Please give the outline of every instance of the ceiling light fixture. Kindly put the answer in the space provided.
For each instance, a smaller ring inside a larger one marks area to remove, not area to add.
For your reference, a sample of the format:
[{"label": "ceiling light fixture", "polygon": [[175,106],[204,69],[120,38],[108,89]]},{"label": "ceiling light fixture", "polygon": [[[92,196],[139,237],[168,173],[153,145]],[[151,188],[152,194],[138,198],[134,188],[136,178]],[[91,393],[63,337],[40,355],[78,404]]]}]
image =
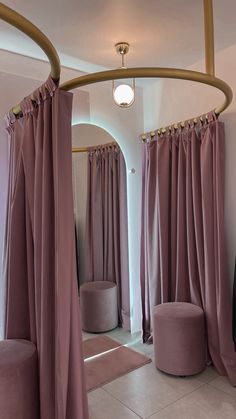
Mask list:
[{"label": "ceiling light fixture", "polygon": [[[132,85],[125,83],[119,84],[115,87],[115,82],[113,79],[112,84],[113,98],[116,104],[121,107],[124,108],[130,107],[133,103],[135,98],[135,79],[132,79]],[[120,55],[121,55],[121,69],[126,69],[127,67],[125,66],[124,59],[125,54],[127,54],[129,50],[129,44],[126,42],[120,42],[115,45],[116,52]]]}]

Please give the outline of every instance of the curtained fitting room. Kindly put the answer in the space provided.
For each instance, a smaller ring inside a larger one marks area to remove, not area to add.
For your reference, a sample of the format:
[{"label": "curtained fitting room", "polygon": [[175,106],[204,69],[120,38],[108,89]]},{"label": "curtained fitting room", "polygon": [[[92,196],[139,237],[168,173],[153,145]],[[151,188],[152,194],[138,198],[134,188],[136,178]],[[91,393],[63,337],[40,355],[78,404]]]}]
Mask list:
[{"label": "curtained fitting room", "polygon": [[179,1],[89,1],[36,2],[7,0],[0,4],[0,406],[0,419],[133,419],[138,418],[161,419],[236,418],[236,251],[235,134],[236,126],[235,83],[236,60],[235,1],[228,0],[227,5],[219,0]]}]

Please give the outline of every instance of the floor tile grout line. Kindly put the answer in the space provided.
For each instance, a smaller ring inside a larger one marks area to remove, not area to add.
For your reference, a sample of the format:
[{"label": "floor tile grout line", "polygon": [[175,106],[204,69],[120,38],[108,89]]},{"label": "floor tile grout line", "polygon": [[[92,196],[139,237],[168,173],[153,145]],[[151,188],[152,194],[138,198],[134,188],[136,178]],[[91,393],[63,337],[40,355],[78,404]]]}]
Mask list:
[{"label": "floor tile grout line", "polygon": [[202,381],[199,379],[198,379],[201,383],[206,384],[208,384],[216,378],[211,379],[213,380],[207,381]]},{"label": "floor tile grout line", "polygon": [[131,408],[125,404],[125,403],[121,401],[112,394],[107,390],[103,387],[101,388],[108,394],[122,405],[132,412],[138,417],[142,419],[146,419],[142,416],[139,415],[141,414],[139,414]]},{"label": "floor tile grout line", "polygon": [[[202,382],[200,378],[197,378],[197,382],[198,381],[200,385],[198,387],[191,391],[178,398],[172,402],[163,407],[161,407],[150,415],[148,416],[142,416],[125,403],[117,398],[109,391],[103,387],[101,387],[105,392],[120,404],[133,413],[139,418],[144,419],[148,419],[162,411],[173,405],[182,399],[183,399],[195,392],[204,386],[208,386],[221,392],[222,393],[227,395],[234,399],[234,396],[233,396],[225,391],[218,388],[213,385],[211,385],[211,382],[215,380],[217,376],[213,378],[212,378],[208,381],[203,381]],[[135,345],[139,345],[139,341],[136,341],[137,337],[134,340],[130,339],[122,339],[121,336],[113,336],[111,333],[111,336],[109,333],[104,335],[111,337],[122,345],[126,345],[132,348],[133,344],[134,346],[133,350],[136,350]],[[149,353],[147,353],[141,349],[136,352],[139,352],[145,355],[150,357],[153,355]],[[140,341],[141,345],[142,341]]]},{"label": "floor tile grout line", "polygon": [[180,397],[174,401],[170,403],[164,407],[157,411],[153,413],[149,416],[144,419],[150,419],[153,415],[162,411],[166,409],[172,405],[173,405],[182,399],[183,399],[193,393],[197,391],[202,387],[205,385],[208,385],[205,383],[201,383],[201,385],[188,393]]},{"label": "floor tile grout line", "polygon": [[224,390],[221,389],[211,384],[211,382],[210,382],[208,383],[207,383],[210,387],[219,391],[233,398],[233,400],[234,398],[236,403],[236,395],[234,396],[231,394],[230,394]]},{"label": "floor tile grout line", "polygon": [[203,383],[199,381],[200,385],[198,387],[191,391],[178,398],[172,402],[163,407],[161,407],[150,415],[145,417],[141,416],[137,412],[133,410],[123,402],[117,398],[111,393],[106,389],[102,387],[103,389],[104,390],[116,400],[119,401],[119,402],[141,418],[143,419],[147,419],[154,415],[154,414],[158,413],[168,407],[185,397],[193,393],[205,385],[208,385],[205,383]]}]

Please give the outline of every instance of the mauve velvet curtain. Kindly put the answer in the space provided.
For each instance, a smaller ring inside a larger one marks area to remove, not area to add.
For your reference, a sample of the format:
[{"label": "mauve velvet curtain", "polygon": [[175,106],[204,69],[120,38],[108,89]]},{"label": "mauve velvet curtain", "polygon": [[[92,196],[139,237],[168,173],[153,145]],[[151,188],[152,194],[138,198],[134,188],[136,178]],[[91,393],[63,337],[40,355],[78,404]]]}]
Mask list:
[{"label": "mauve velvet curtain", "polygon": [[36,99],[36,107],[28,97],[21,102],[23,116],[16,120],[13,115],[9,115],[8,130],[10,134],[11,150],[11,159],[9,197],[9,206],[8,287],[6,337],[12,339],[23,338],[35,342],[38,349],[41,419],[88,419],[87,398],[85,388],[81,337],[76,278],[75,244],[72,187],[71,124],[72,94],[58,90],[51,77],[50,79],[33,94]]},{"label": "mauve velvet curtain", "polygon": [[220,374],[229,376],[232,384],[236,385],[236,355],[233,351],[232,328],[232,310],[229,282],[226,270],[224,231],[224,124],[215,119],[214,113],[210,113],[203,124],[195,126],[191,120],[188,128],[170,133],[168,132],[143,146],[142,214],[141,251],[141,280],[144,342],[151,338],[152,326],[152,310],[155,305],[170,301],[186,301],[203,307],[206,318],[209,353],[214,364]]},{"label": "mauve velvet curtain", "polygon": [[5,121],[0,121],[0,180],[1,184],[0,189],[0,340],[4,339],[5,329],[6,293],[6,265],[5,261],[6,243],[7,235],[6,237],[7,217],[7,198],[8,192],[9,170],[9,152],[10,150],[7,132],[6,130]]},{"label": "mauve velvet curtain", "polygon": [[85,239],[86,245],[86,281],[105,280],[113,281],[117,284],[118,295],[119,325],[128,331],[130,327],[129,279],[128,254],[128,237],[127,214],[126,170],[124,158],[122,153],[118,145],[114,144],[115,145],[92,148],[88,155],[88,178]]}]

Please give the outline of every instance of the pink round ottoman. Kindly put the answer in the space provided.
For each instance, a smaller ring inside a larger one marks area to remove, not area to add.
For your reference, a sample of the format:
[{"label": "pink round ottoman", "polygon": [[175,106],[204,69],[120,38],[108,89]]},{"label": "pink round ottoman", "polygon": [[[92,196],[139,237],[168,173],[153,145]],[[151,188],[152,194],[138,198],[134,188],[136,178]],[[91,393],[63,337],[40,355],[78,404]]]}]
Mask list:
[{"label": "pink round ottoman", "polygon": [[39,419],[39,399],[38,380],[37,357],[37,353],[35,345],[29,341],[21,340],[5,340],[0,342],[0,418],[5,419]]},{"label": "pink round ottoman", "polygon": [[80,290],[80,297],[81,317],[82,329],[85,331],[95,333],[105,332],[113,329],[117,327],[118,323],[117,291],[117,287],[116,284],[110,281],[92,281],[81,285]]},{"label": "pink round ottoman", "polygon": [[198,306],[189,303],[179,302],[165,303],[154,307],[153,312],[153,336],[155,363],[157,368],[167,373],[179,376],[187,376],[196,374],[200,372],[205,368],[206,358],[205,323],[203,310]]}]

